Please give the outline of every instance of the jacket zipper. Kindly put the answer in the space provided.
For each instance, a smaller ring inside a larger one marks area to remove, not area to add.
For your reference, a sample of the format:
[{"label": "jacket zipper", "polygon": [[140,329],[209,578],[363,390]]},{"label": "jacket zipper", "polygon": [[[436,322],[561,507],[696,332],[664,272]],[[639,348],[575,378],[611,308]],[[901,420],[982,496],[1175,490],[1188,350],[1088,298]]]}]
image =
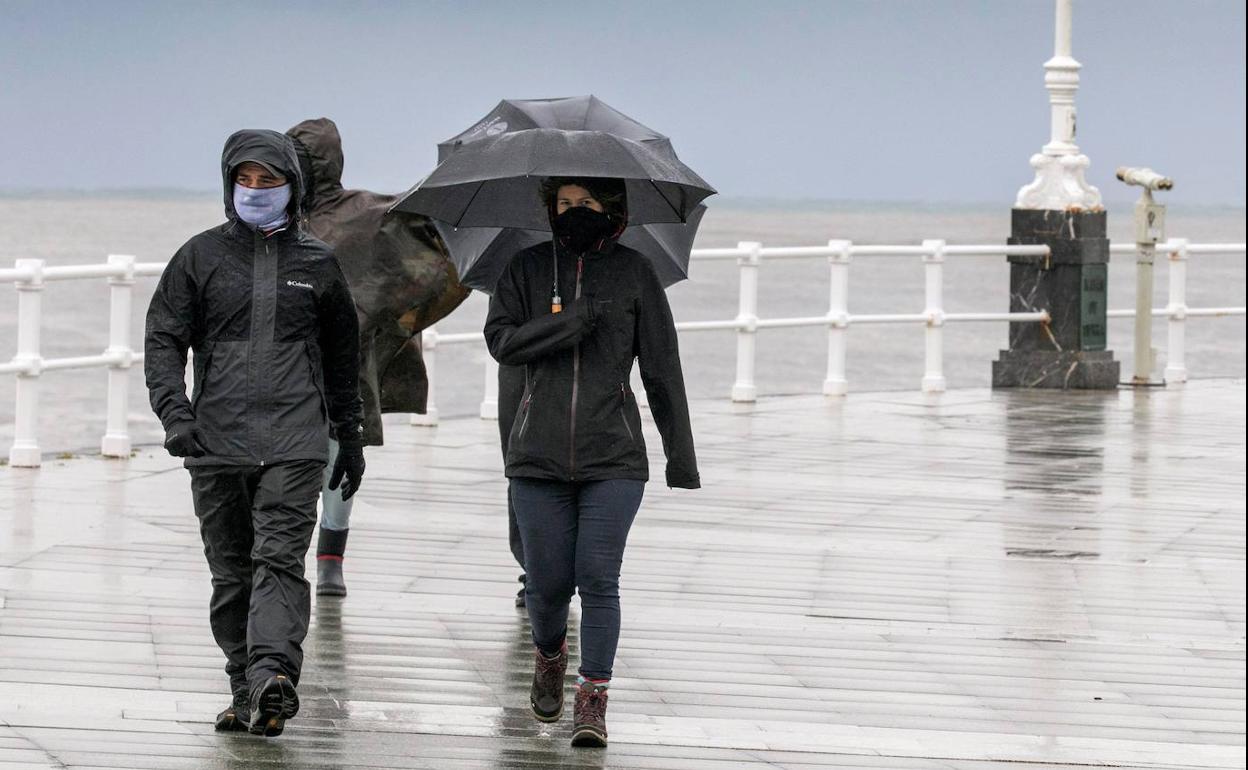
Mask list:
[{"label": "jacket zipper", "polygon": [[622,421],[631,441],[635,441],[635,437],[633,432],[627,421],[626,411],[627,405],[627,391],[624,384],[620,382],[620,388],[622,399],[622,403],[620,412]]},{"label": "jacket zipper", "polygon": [[530,411],[530,403],[532,399],[532,394],[530,393],[523,402],[522,408],[524,412],[524,416],[517,437],[522,439],[529,423]]},{"label": "jacket zipper", "polygon": [[[575,481],[575,452],[576,448],[575,439],[578,391],[579,381],[580,355],[579,342],[574,346],[573,361],[573,377],[571,395],[569,457],[569,476],[571,481]],[[579,300],[581,296],[583,267],[583,256],[577,258],[577,268],[574,300]]]},{"label": "jacket zipper", "polygon": [[[267,416],[268,408],[267,400],[260,397],[263,388],[256,387],[256,406],[261,408],[262,413],[266,413],[266,421],[263,425],[263,430],[265,437],[260,443],[261,448],[267,453],[272,447],[273,435],[268,428]],[[257,230],[257,234],[265,243],[265,265],[266,271],[271,256],[268,250],[268,237]],[[277,269],[276,266],[273,270],[273,281],[277,281]],[[248,354],[255,354],[255,349],[248,345]],[[265,458],[261,457],[260,462],[260,468],[265,467]],[[252,338],[255,339],[257,329],[252,329]]]}]

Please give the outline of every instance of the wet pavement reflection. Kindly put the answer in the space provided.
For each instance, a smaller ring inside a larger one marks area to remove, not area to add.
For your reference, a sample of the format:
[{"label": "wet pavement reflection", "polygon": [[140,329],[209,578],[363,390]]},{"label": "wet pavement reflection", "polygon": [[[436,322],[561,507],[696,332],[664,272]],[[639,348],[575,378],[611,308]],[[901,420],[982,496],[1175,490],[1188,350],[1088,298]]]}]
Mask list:
[{"label": "wet pavement reflection", "polygon": [[[953,391],[937,397],[904,393],[766,399],[753,406],[697,401],[692,412],[704,487],[695,493],[652,484],[630,539],[621,581],[624,622],[609,715],[612,745],[604,751],[570,748],[571,707],[555,726],[536,723],[527,707],[534,654],[526,614],[512,606],[516,569],[508,553],[504,490],[493,422],[449,419],[435,430],[394,425],[385,448],[370,452],[346,563],[349,597],[315,600],[301,691],[302,711],[277,740],[212,732],[211,719],[227,700],[223,661],[207,626],[209,582],[184,470],[151,449],[125,462],[53,458],[38,472],[0,468],[0,766],[75,768],[489,768],[877,768],[931,770],[1104,765],[1127,768],[1243,768],[1245,651],[1245,383],[1206,381],[1182,389],[1091,393]],[[646,424],[653,469],[662,468],[657,432]],[[570,673],[576,668],[578,612],[574,600]]]}]

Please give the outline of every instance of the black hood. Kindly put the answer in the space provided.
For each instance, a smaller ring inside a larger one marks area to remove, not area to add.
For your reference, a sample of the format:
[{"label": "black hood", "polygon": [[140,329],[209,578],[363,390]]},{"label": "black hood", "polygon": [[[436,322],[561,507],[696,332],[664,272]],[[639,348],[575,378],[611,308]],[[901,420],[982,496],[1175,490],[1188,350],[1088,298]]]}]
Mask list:
[{"label": "black hood", "polygon": [[326,117],[302,121],[286,131],[286,135],[294,140],[308,189],[306,193],[309,201],[331,198],[343,190],[342,181],[344,159],[340,134],[335,123]]},{"label": "black hood", "polygon": [[288,135],[265,129],[244,129],[234,133],[227,139],[223,148],[221,166],[223,180],[225,213],[228,219],[240,222],[233,204],[233,172],[241,164],[248,161],[259,163],[285,176],[292,187],[288,212],[291,224],[299,222],[299,210],[304,190],[304,182],[294,144]]}]

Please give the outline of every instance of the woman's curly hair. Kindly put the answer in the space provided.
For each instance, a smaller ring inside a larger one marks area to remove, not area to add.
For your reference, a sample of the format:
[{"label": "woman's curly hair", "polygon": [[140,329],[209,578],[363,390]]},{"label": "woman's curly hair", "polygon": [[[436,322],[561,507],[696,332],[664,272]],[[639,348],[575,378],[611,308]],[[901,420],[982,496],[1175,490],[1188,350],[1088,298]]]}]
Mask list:
[{"label": "woman's curly hair", "polygon": [[569,185],[584,187],[603,207],[606,214],[623,225],[627,219],[627,204],[626,189],[623,180],[615,178],[569,177],[549,177],[542,180],[539,190],[539,194],[548,212],[554,217],[557,193],[560,188]]}]

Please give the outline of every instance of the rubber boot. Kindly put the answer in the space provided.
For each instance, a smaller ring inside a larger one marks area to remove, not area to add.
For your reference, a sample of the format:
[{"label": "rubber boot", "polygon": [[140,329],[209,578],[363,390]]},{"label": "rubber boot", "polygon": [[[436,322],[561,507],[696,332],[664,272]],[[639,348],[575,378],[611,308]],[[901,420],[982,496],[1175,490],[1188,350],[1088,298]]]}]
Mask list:
[{"label": "rubber boot", "polygon": [[319,531],[317,554],[318,575],[316,592],[318,596],[345,596],[347,592],[343,575],[343,565],[345,548],[349,530],[332,530],[321,527]]}]

